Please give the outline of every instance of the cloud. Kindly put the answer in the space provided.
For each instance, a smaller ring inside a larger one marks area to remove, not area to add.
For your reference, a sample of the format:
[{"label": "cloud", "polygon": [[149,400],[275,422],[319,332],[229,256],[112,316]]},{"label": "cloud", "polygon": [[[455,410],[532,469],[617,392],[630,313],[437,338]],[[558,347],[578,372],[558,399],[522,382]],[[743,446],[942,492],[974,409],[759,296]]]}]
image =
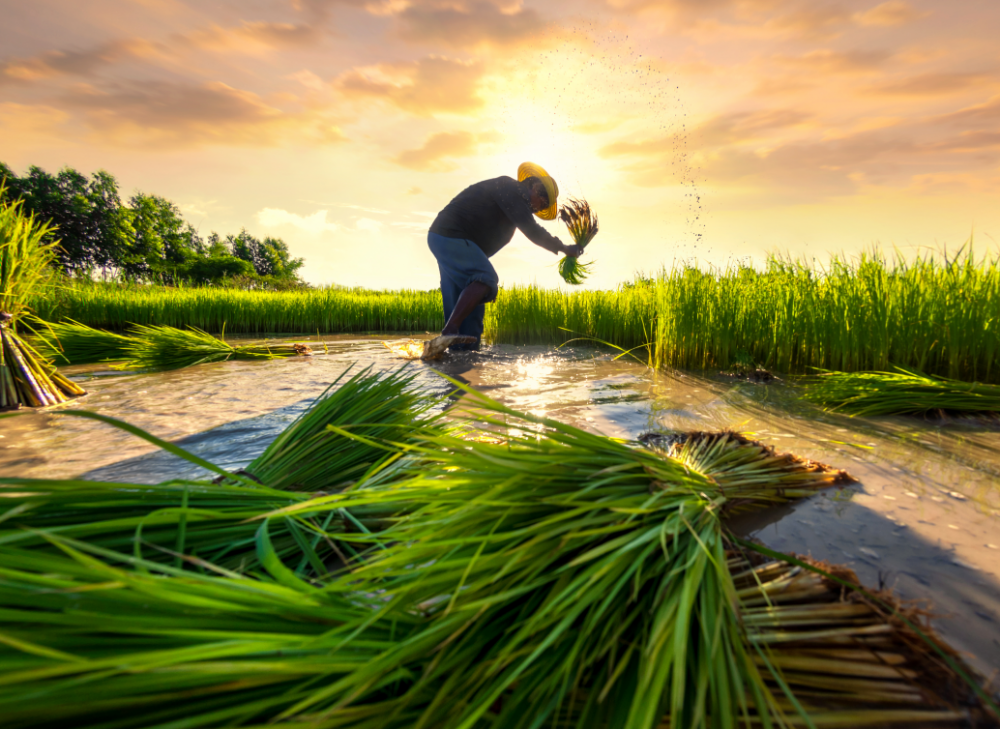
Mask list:
[{"label": "cloud", "polygon": [[429,56],[417,61],[386,64],[360,69],[352,69],[335,79],[335,86],[348,98],[362,99],[367,98],[382,99],[416,116],[432,116],[439,113],[468,114],[482,108],[483,101],[478,94],[478,85],[484,71],[481,62],[459,60],[438,56]]},{"label": "cloud", "polygon": [[86,77],[92,76],[105,66],[131,59],[147,58],[163,53],[158,45],[141,39],[129,39],[106,42],[86,50],[78,51],[49,51],[32,57],[12,58],[0,63],[0,85],[7,83],[31,83],[55,77],[67,75]]},{"label": "cloud", "polygon": [[339,128],[318,112],[291,114],[265,103],[257,94],[218,82],[197,83],[149,81],[107,84],[102,86],[78,85],[61,96],[61,107],[82,116],[97,137],[120,146],[155,144],[166,146],[195,146],[206,143],[229,144],[275,144],[293,132],[296,139],[308,138],[312,143],[327,144],[344,141],[345,137]]},{"label": "cloud", "polygon": [[901,25],[930,15],[930,13],[918,11],[908,3],[901,0],[889,0],[863,12],[855,13],[852,17],[857,24],[863,26],[873,26],[888,27]]},{"label": "cloud", "polygon": [[332,232],[350,232],[354,231],[373,233],[381,231],[385,225],[380,221],[365,217],[358,218],[352,225],[328,221],[328,210],[320,210],[310,215],[304,216],[278,208],[264,208],[257,212],[255,217],[260,225],[266,228],[279,228],[287,226],[296,228],[310,235],[316,236]]},{"label": "cloud", "polygon": [[238,26],[222,27],[214,25],[175,38],[181,43],[213,51],[255,53],[285,49],[298,48],[316,43],[325,36],[326,30],[319,24],[297,24],[257,21],[259,22],[245,22]]},{"label": "cloud", "polygon": [[327,232],[334,232],[344,229],[341,224],[327,221],[328,210],[321,210],[309,216],[301,216],[282,209],[270,208],[264,208],[255,215],[258,221],[264,228],[275,228],[283,226],[292,226],[313,235],[317,235]]},{"label": "cloud", "polygon": [[431,44],[439,44],[457,48],[471,48],[483,45],[508,47],[531,43],[548,34],[552,26],[536,10],[522,7],[502,8],[493,3],[480,0],[441,4],[419,3],[410,4],[396,16],[399,24],[398,36],[408,41]]},{"label": "cloud", "polygon": [[[678,184],[692,166],[713,186],[735,188],[792,199],[855,194],[863,184],[908,189],[918,177],[967,175],[974,170],[995,175],[1000,159],[1000,97],[950,113],[905,121],[895,118],[872,118],[848,132],[832,134],[829,126],[820,127],[809,117],[786,109],[714,117],[693,131],[687,139],[677,136],[635,142],[623,141],[601,147],[599,156],[617,161],[620,170],[633,185],[653,187]],[[788,129],[798,126],[807,134],[813,126],[825,133],[818,139],[789,139]]]},{"label": "cloud", "polygon": [[777,55],[770,57],[775,63],[801,71],[807,72],[811,75],[818,74],[834,74],[861,73],[877,71],[893,55],[886,51],[835,51],[828,49],[817,49],[798,56]]},{"label": "cloud", "polygon": [[431,135],[420,148],[404,151],[393,160],[399,165],[419,171],[438,172],[446,172],[457,169],[457,165],[447,160],[457,158],[474,156],[479,150],[481,145],[497,141],[499,136],[494,132],[487,132],[479,135],[464,131],[444,132]]},{"label": "cloud", "polygon": [[[720,115],[695,128],[688,136],[697,142],[699,147],[706,148],[744,143],[759,140],[776,131],[785,130],[806,123],[812,117],[808,113],[790,109],[778,109],[753,112],[745,112]],[[686,153],[685,136],[671,135],[660,139],[635,142],[629,141],[614,142],[600,148],[597,153],[603,158],[630,156],[660,156],[666,154],[681,156]]]},{"label": "cloud", "polygon": [[866,93],[878,95],[917,96],[936,96],[963,91],[982,82],[993,81],[995,77],[994,73],[978,72],[957,72],[955,73],[927,73],[916,75],[870,87],[866,89]]}]

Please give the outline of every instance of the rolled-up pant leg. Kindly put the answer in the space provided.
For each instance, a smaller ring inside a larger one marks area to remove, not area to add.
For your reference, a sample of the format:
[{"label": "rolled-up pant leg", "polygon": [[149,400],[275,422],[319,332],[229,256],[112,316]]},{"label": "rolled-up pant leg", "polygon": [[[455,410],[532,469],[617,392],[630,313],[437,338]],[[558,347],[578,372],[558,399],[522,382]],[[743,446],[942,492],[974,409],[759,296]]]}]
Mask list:
[{"label": "rolled-up pant leg", "polygon": [[433,233],[428,233],[428,246],[437,259],[439,267],[445,322],[449,319],[462,292],[469,284],[475,281],[484,283],[490,287],[490,292],[486,299],[472,310],[459,327],[459,334],[477,337],[476,345],[454,345],[451,349],[477,349],[484,329],[485,303],[495,300],[498,292],[498,276],[485,254],[473,242],[462,239],[449,238]]}]

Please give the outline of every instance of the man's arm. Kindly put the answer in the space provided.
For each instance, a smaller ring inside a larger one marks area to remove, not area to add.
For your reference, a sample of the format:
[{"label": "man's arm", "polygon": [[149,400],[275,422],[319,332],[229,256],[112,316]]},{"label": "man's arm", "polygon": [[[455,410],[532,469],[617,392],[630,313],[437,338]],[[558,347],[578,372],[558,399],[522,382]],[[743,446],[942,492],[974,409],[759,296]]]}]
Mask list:
[{"label": "man's arm", "polygon": [[496,201],[506,215],[527,238],[537,245],[555,254],[579,255],[578,246],[566,246],[556,237],[551,234],[536,222],[528,201],[522,196],[519,184],[511,178],[502,178],[498,181],[496,193]]}]

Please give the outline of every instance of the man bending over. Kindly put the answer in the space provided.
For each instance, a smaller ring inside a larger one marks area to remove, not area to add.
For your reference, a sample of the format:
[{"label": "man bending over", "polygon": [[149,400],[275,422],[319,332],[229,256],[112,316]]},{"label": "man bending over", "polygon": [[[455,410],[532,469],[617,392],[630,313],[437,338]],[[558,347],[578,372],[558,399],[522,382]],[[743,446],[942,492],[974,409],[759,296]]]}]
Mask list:
[{"label": "man bending over", "polygon": [[[499,278],[489,259],[511,241],[516,227],[535,244],[553,253],[577,257],[583,252],[581,246],[567,246],[536,223],[532,213],[544,220],[554,220],[557,215],[558,186],[542,167],[527,162],[519,166],[517,180],[504,176],[473,184],[457,195],[438,215],[428,230],[428,244],[439,265],[445,322],[441,336],[425,344],[425,356],[451,343],[451,349],[478,349],[483,331],[485,304],[496,300]],[[443,338],[450,335],[464,335],[463,345]]]}]

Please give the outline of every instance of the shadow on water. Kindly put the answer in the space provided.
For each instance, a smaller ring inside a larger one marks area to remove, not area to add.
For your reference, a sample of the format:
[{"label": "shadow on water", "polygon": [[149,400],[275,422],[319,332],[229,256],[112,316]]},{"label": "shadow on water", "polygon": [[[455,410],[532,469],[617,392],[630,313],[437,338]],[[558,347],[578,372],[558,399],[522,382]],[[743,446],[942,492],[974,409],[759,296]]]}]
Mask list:
[{"label": "shadow on water", "polygon": [[940,540],[928,540],[907,527],[858,503],[853,497],[865,490],[862,484],[851,489],[833,490],[793,504],[737,516],[730,520],[730,526],[738,535],[755,537],[772,549],[784,552],[794,552],[831,563],[847,565],[856,572],[862,583],[869,588],[889,588],[905,599],[922,600],[935,616],[934,627],[949,644],[971,657],[970,662],[988,677],[1000,664],[1000,581],[993,575],[984,574],[961,560],[954,550]]}]

